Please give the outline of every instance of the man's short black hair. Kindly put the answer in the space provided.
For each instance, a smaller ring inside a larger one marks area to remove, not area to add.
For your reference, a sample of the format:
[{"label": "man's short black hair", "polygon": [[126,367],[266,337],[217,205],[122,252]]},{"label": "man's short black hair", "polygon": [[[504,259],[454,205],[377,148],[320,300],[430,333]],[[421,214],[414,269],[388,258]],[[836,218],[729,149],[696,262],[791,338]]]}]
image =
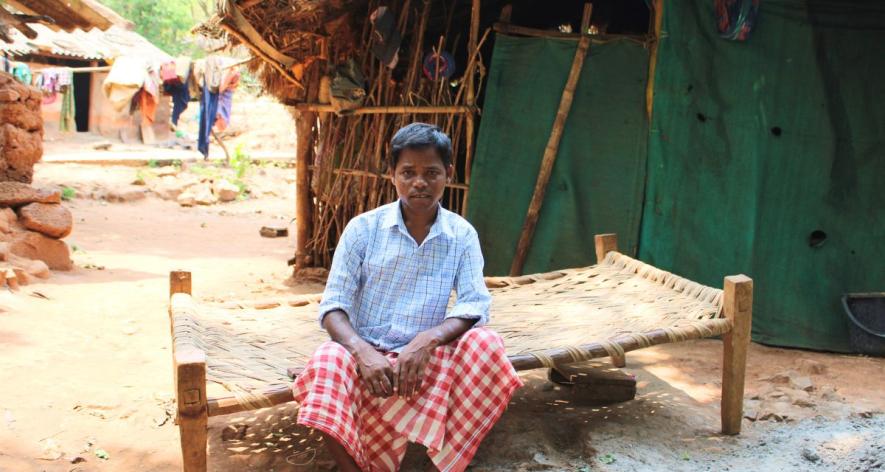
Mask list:
[{"label": "man's short black hair", "polygon": [[395,170],[397,164],[402,150],[407,149],[417,149],[432,148],[436,150],[446,168],[451,164],[452,146],[450,138],[437,126],[425,123],[416,122],[408,125],[397,131],[391,141],[391,145],[392,151],[390,161],[390,171]]}]

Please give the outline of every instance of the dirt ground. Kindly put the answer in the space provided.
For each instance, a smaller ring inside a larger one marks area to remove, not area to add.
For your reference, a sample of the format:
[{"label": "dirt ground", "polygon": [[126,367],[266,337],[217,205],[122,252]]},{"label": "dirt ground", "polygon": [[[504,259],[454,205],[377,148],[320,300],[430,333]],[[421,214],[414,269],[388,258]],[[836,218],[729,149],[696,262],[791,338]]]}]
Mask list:
[{"label": "dirt ground", "polygon": [[[285,285],[289,272],[286,261],[294,252],[293,238],[264,239],[258,235],[261,225],[287,226],[294,212],[291,194],[267,194],[230,203],[186,208],[154,196],[125,203],[107,202],[101,189],[128,186],[138,170],[134,168],[50,163],[38,165],[34,184],[78,187],[78,197],[66,203],[75,216],[75,230],[68,240],[77,269],[28,286],[17,293],[0,293],[0,471],[173,471],[181,468],[178,431],[170,419],[172,391],[170,340],[166,309],[168,271],[183,268],[193,271],[195,298],[216,300],[262,300],[321,290],[318,284]],[[543,370],[522,374],[526,384],[478,452],[471,471],[543,470],[548,471],[768,470],[787,471],[826,470],[860,471],[885,469],[885,360],[751,345],[747,379],[747,414],[740,437],[718,435],[721,343],[715,339],[655,347],[629,354],[627,371],[637,375],[639,392],[634,401],[602,406],[582,401],[579,394],[547,382]],[[209,419],[210,471],[305,471],[333,469],[315,435],[293,424],[295,406],[287,406]],[[428,463],[417,446],[408,453],[403,470],[425,470]],[[285,181],[289,169],[275,169],[267,175]],[[241,436],[222,433],[227,427],[244,432]]]}]

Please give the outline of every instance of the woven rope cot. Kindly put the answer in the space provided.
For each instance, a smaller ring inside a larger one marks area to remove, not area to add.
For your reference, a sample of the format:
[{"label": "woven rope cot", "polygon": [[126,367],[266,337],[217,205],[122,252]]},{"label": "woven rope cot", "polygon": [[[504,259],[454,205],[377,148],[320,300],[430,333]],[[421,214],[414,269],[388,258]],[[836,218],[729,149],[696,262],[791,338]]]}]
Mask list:
[{"label": "woven rope cot", "polygon": [[[725,335],[723,387],[723,432],[739,433],[746,348],[749,338],[752,281],[743,276],[727,277],[725,290],[708,287],[659,269],[617,252],[614,235],[597,236],[598,265],[519,277],[486,278],[493,300],[490,327],[503,336],[510,361],[517,370],[545,368],[607,356],[622,367],[626,352],[658,344]],[[234,309],[196,304],[190,294],[190,273],[178,272],[172,274],[170,313],[175,361],[180,424],[185,411],[200,418],[262,408],[292,401],[288,371],[304,366],[317,346],[329,338],[317,322],[318,293],[289,300],[286,307],[273,310]],[[182,432],[183,451],[187,457],[184,428]],[[196,378],[186,372],[189,368],[198,372]]]}]

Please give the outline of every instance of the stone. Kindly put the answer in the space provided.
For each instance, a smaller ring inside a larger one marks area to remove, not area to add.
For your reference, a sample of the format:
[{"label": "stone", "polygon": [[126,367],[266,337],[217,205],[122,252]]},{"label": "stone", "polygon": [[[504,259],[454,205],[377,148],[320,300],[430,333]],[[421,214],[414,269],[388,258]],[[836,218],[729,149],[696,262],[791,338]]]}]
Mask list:
[{"label": "stone", "polygon": [[198,186],[193,190],[194,194],[195,202],[200,205],[210,205],[214,204],[218,201],[216,197],[209,186],[204,184]]},{"label": "stone", "polygon": [[56,190],[37,189],[25,183],[10,181],[0,182],[0,206],[7,207],[17,207],[31,203],[61,203],[61,193]]},{"label": "stone", "polygon": [[220,202],[229,202],[235,200],[238,196],[240,191],[239,187],[230,182],[225,179],[221,179],[215,183],[214,192]]},{"label": "stone", "polygon": [[225,441],[236,440],[240,440],[244,439],[249,426],[245,424],[232,424],[225,427],[222,431],[222,440]]},{"label": "stone", "polygon": [[73,218],[71,212],[65,207],[60,204],[31,203],[23,207],[19,210],[19,221],[25,228],[42,233],[47,236],[58,239],[62,239],[71,233],[73,226]]},{"label": "stone", "polygon": [[194,178],[178,178],[172,175],[167,175],[157,179],[154,179],[152,189],[159,197],[168,200],[176,200],[179,195],[200,181]]},{"label": "stone", "polygon": [[790,401],[779,401],[768,402],[764,403],[760,410],[759,414],[757,418],[760,421],[774,421],[778,422],[787,421],[793,421],[801,416],[797,408],[792,405]]},{"label": "stone", "polygon": [[23,231],[25,232],[16,233],[10,238],[9,245],[11,254],[30,259],[42,261],[52,270],[60,270],[65,271],[70,270],[74,267],[70,257],[70,251],[67,245],[61,240],[49,238],[39,233],[30,231]]},{"label": "stone", "polygon": [[30,183],[32,180],[34,164],[41,159],[43,151],[43,139],[42,132],[31,132],[9,123],[0,125],[0,147],[4,161],[2,171],[2,180]]},{"label": "stone", "polygon": [[186,207],[190,207],[196,205],[195,195],[190,191],[185,191],[179,195],[176,199],[179,205]]},{"label": "stone", "polygon": [[820,389],[821,398],[827,401],[837,402],[842,400],[842,398],[837,392],[836,388],[829,386],[825,386]]},{"label": "stone", "polygon": [[0,233],[10,233],[15,225],[17,221],[17,216],[14,211],[10,208],[5,208],[0,211]]},{"label": "stone", "polygon": [[118,188],[109,190],[105,196],[105,199],[109,202],[115,202],[120,203],[131,202],[146,199],[145,189],[137,188]]},{"label": "stone", "polygon": [[16,277],[19,284],[22,285],[28,285],[30,282],[30,276],[24,268],[18,267],[13,267],[12,269]]},{"label": "stone", "polygon": [[806,392],[815,390],[813,384],[810,378],[806,376],[799,376],[797,377],[793,377],[791,380],[790,386],[798,390],[806,391]]},{"label": "stone", "polygon": [[811,391],[814,389],[812,381],[809,377],[800,375],[797,371],[793,370],[779,373],[773,376],[763,380],[774,384],[787,385],[792,388],[800,390]]},{"label": "stone", "polygon": [[825,364],[809,359],[802,359],[797,362],[797,366],[800,371],[806,374],[811,375],[821,375],[827,373],[827,367]]},{"label": "stone", "polygon": [[30,276],[31,276],[43,279],[49,278],[51,274],[49,267],[42,261],[29,259],[11,254],[10,259],[10,263],[14,266],[22,269]]},{"label": "stone", "polygon": [[815,463],[820,461],[820,456],[814,451],[808,448],[803,448],[801,452],[802,457],[807,460]]},{"label": "stone", "polygon": [[155,175],[159,177],[171,176],[175,176],[179,174],[179,169],[173,166],[164,166],[155,170]]}]

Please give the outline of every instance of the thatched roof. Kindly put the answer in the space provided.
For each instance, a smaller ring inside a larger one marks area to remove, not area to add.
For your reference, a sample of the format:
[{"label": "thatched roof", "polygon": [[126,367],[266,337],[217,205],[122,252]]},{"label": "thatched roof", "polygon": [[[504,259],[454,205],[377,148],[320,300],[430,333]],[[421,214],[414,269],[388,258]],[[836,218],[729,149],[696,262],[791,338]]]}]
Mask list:
[{"label": "thatched roof", "polygon": [[369,0],[218,0],[216,15],[194,29],[195,33],[208,38],[222,39],[231,45],[245,45],[261,60],[249,62],[249,67],[264,84],[265,89],[282,100],[295,100],[303,97],[304,91],[302,86],[304,67],[319,58],[326,58],[354,48],[354,25],[362,25]]}]

